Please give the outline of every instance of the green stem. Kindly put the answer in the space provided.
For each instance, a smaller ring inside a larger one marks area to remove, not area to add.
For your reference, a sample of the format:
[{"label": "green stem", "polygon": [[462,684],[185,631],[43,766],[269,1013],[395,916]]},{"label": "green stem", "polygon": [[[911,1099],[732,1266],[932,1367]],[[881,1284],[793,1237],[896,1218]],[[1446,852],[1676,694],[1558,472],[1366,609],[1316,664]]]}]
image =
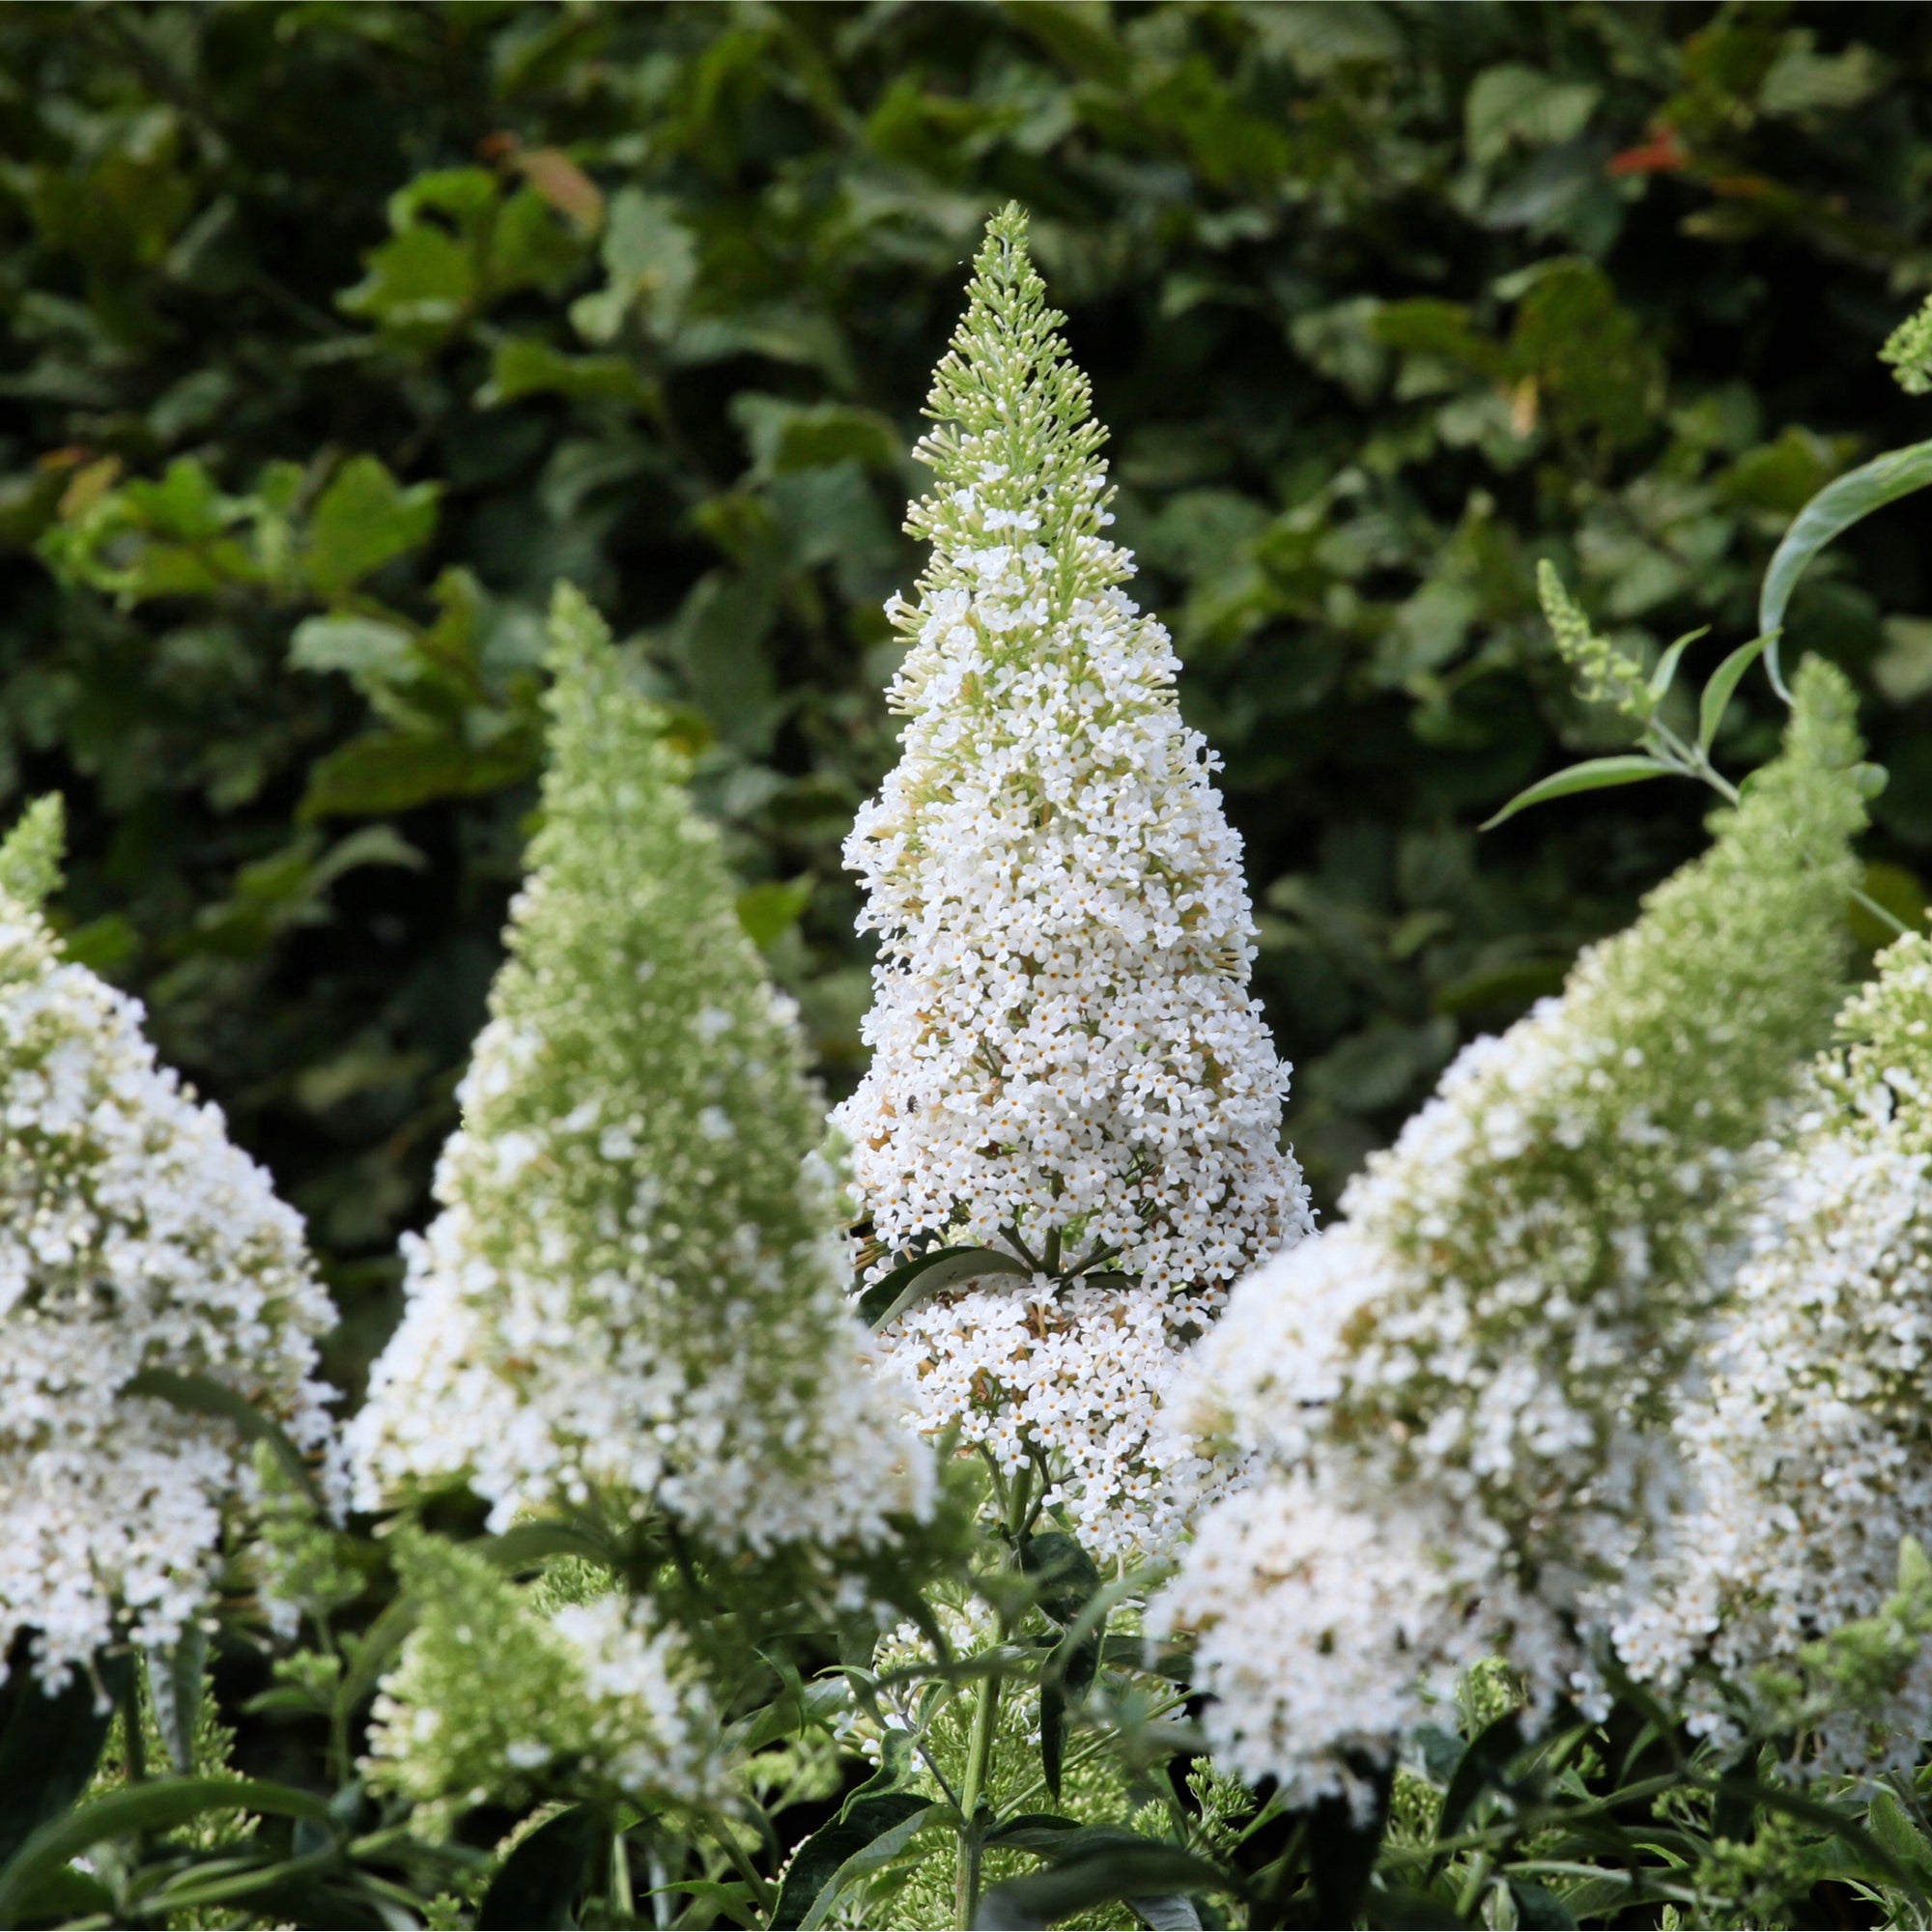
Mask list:
[{"label": "green stem", "polygon": [[[955,1901],[958,1925],[963,1928],[973,1925],[980,1896],[983,1836],[977,1817],[992,1773],[1004,1673],[998,1669],[989,1674],[979,1691],[959,1804],[961,1823],[956,1870]],[[1017,1471],[1004,1498],[1003,1528],[1009,1542],[1009,1562],[1017,1562],[1017,1544],[1031,1517],[1033,1471],[1030,1466]],[[1004,1644],[1012,1634],[1004,1611],[1000,1617],[999,1641]]]},{"label": "green stem", "polygon": [[738,1843],[727,1823],[718,1835],[734,1868],[751,1889],[754,1904],[761,1915],[768,1915],[776,1902],[776,1890],[768,1880],[760,1874]]},{"label": "green stem", "polygon": [[140,1698],[140,1678],[144,1663],[137,1659],[127,1672],[120,1697],[126,1780],[130,1786],[145,1781],[147,1776],[145,1740]]},{"label": "green stem", "polygon": [[961,1798],[962,1827],[958,1849],[956,1889],[957,1923],[963,1928],[972,1926],[977,1909],[980,1883],[982,1838],[976,1817],[991,1762],[1002,1689],[1002,1673],[989,1674],[979,1693]]},{"label": "green stem", "polygon": [[624,1924],[634,1923],[636,1916],[636,1904],[624,1830],[620,1827],[612,1832],[611,1854],[611,1894],[615,1916]]}]

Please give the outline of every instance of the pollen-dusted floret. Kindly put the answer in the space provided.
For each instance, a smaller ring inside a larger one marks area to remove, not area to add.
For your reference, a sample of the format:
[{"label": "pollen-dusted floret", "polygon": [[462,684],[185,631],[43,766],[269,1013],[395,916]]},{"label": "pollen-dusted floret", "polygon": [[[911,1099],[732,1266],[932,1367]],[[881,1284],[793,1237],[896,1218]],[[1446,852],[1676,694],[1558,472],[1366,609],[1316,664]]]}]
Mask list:
[{"label": "pollen-dusted floret", "polygon": [[904,1398],[864,1373],[868,1343],[847,1305],[833,1173],[812,1150],[824,1127],[788,1004],[772,991],[739,921],[716,833],[690,809],[659,710],[629,688],[608,635],[582,597],[561,588],[554,612],[551,755],[527,880],[514,907],[505,962],[461,1094],[464,1122],[443,1152],[435,1185],[443,1211],[409,1251],[406,1311],[352,1432],[361,1498],[373,1508],[462,1479],[489,1501],[499,1528],[526,1512],[589,1507],[624,1522],[663,1510],[713,1550],[753,1553],[882,1544],[901,1520],[929,1512],[934,1475],[928,1451],[900,1422]]},{"label": "pollen-dusted floret", "polygon": [[[1804,1053],[1826,1035],[1838,987],[1843,906],[1856,878],[1848,842],[1861,823],[1851,692],[1838,672],[1815,661],[1802,670],[1786,751],[1720,818],[1712,850],[1651,894],[1635,925],[1585,953],[1564,989],[1501,1037],[1472,1043],[1446,1073],[1436,1095],[1345,1191],[1341,1226],[1266,1265],[1241,1286],[1191,1368],[1184,1411],[1200,1431],[1228,1437],[1260,1463],[1253,1488],[1210,1513],[1161,1614],[1200,1630],[1209,1687],[1223,1692],[1208,1728],[1304,1796],[1348,1786],[1350,1751],[1385,1759],[1471,1646],[1498,1645],[1543,1703],[1567,1688],[1586,1696],[1605,1607],[1655,1552],[1680,1480],[1667,1414],[1739,1252],[1753,1146],[1802,1077]],[[1352,1699],[1331,1678],[1320,1722],[1287,1687],[1328,1668],[1316,1636],[1346,1628]],[[1307,1548],[1308,1523],[1395,1524],[1387,1533],[1335,1529],[1357,1553],[1346,1564]],[[1414,1620],[1352,1622],[1362,1604],[1414,1597]]]},{"label": "pollen-dusted floret", "polygon": [[326,1451],[332,1436],[327,1388],[315,1379],[316,1342],[335,1315],[313,1270],[298,1216],[276,1197],[267,1175],[228,1140],[220,1111],[189,1094],[143,1038],[139,1005],[63,957],[37,900],[55,884],[60,839],[57,805],[43,801],[0,848],[0,1661],[27,1629],[37,1676],[55,1687],[113,1637],[165,1644],[210,1606],[226,1533],[255,1497],[249,1441],[235,1426],[127,1389],[144,1371],[210,1378],[254,1402],[307,1451]]},{"label": "pollen-dusted floret", "polygon": [[418,1831],[437,1836],[464,1810],[485,1802],[519,1805],[563,1787],[586,1797],[701,1806],[726,1802],[730,1793],[729,1761],[711,1696],[676,1628],[658,1622],[649,1604],[613,1590],[608,1576],[583,1563],[559,1563],[531,1584],[514,1583],[484,1556],[441,1539],[411,1533],[400,1547],[401,1577],[416,1606],[415,1622],[375,1701],[363,1771],[373,1788],[411,1800]]},{"label": "pollen-dusted floret", "polygon": [[[1617,1631],[1619,1649],[1635,1673],[1685,1693],[1695,1727],[1730,1738],[1749,1719],[1760,1672],[1799,1678],[1804,1646],[1848,1623],[1874,1616],[1893,1592],[1904,1538],[1932,1539],[1932,945],[1917,935],[1897,940],[1839,1020],[1843,1043],[1820,1056],[1761,1188],[1750,1256],[1740,1271],[1708,1363],[1704,1394],[1678,1418],[1692,1492],[1657,1590],[1631,1608]],[[1806,1760],[1815,1770],[1862,1772],[1915,1764],[1932,1719],[1932,1658],[1921,1652],[1882,1708],[1836,1710],[1813,1727]]]},{"label": "pollen-dusted floret", "polygon": [[[860,813],[845,853],[868,892],[863,924],[880,933],[867,1078],[837,1115],[853,1147],[855,1187],[886,1259],[929,1241],[1011,1247],[1055,1274],[1094,1258],[1136,1284],[1114,1298],[1168,1356],[1214,1311],[1229,1282],[1310,1225],[1304,1184],[1278,1138],[1287,1076],[1248,985],[1254,936],[1239,850],[1212,782],[1215,758],[1179,714],[1168,634],[1123,593],[1133,559],[1104,535],[1109,493],[1086,379],[1072,366],[1025,249],[1025,217],[1013,208],[990,223],[960,328],[939,367],[920,453],[937,478],[907,523],[933,550],[913,600],[887,607],[909,647],[889,699],[906,719],[901,761]],[[1056,1350],[1085,1352],[1096,1370],[1085,1407],[1080,1376],[1046,1375],[1069,1432],[1116,1441],[1068,1476],[1067,1501],[1089,1534],[1114,1542],[1149,1472],[1106,1408],[1117,1396],[1146,1409],[1148,1378],[1106,1372],[1116,1321],[1065,1312],[1049,1322]],[[1000,1285],[961,1298],[957,1338],[930,1316],[889,1332],[891,1353],[922,1378],[923,1411],[935,1429],[1003,1411],[1023,1432],[1050,1429],[1047,1411],[1027,1407],[1035,1350],[987,1356],[963,1338]],[[962,1376],[990,1391],[970,1412],[957,1399]]]}]

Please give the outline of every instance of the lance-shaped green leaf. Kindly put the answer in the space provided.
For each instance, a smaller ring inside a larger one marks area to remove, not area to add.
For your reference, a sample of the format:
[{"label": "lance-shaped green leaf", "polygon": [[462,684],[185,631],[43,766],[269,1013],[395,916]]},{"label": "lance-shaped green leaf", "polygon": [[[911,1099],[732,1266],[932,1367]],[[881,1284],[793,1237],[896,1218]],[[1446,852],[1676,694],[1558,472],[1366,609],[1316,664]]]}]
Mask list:
[{"label": "lance-shaped green leaf", "polygon": [[1761,654],[1776,642],[1776,635],[1768,634],[1754,639],[1728,654],[1710,678],[1700,698],[1698,746],[1701,751],[1708,753],[1737,687],[1746,672]]},{"label": "lance-shaped green leaf", "polygon": [[902,1264],[867,1290],[858,1302],[860,1318],[875,1330],[883,1327],[938,1290],[984,1275],[1023,1275],[1031,1272],[1019,1259],[996,1249],[968,1246],[931,1250]]},{"label": "lance-shaped green leaf", "polygon": [[[1794,520],[1768,566],[1761,590],[1758,619],[1760,633],[1777,633],[1796,583],[1818,553],[1855,524],[1883,507],[1932,483],[1932,440],[1890,451],[1840,476],[1816,494]],[[1776,637],[1767,648],[1767,669],[1780,696],[1791,699],[1780,671]]]},{"label": "lance-shaped green leaf", "polygon": [[142,1371],[123,1385],[123,1394],[158,1399],[184,1411],[229,1421],[246,1437],[266,1443],[313,1502],[320,1506],[323,1500],[314,1476],[302,1455],[279,1425],[237,1391],[210,1378],[156,1368]]},{"label": "lance-shaped green leaf", "polygon": [[1673,768],[1648,755],[1630,753],[1606,756],[1584,761],[1526,787],[1481,826],[1486,832],[1532,806],[1576,793],[1622,785],[1673,774]]}]

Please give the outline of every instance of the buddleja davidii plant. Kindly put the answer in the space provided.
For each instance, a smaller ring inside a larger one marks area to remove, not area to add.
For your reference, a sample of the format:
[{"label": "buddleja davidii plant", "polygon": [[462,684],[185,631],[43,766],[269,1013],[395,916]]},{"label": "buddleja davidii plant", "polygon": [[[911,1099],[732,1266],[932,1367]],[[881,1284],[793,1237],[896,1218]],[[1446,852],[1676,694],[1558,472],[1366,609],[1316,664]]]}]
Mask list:
[{"label": "buddleja davidii plant", "polygon": [[[334,1543],[343,1490],[327,1391],[315,1378],[317,1340],[334,1320],[295,1215],[226,1135],[221,1118],[155,1060],[136,1006],[66,955],[45,905],[58,884],[63,841],[59,800],[42,800],[0,845],[0,1274],[6,1394],[0,1430],[0,1507],[10,1557],[0,1577],[0,1638],[9,1663],[0,1701],[0,1922],[93,1915],[122,1922],[267,1899],[308,1898],[316,1915],[366,1910],[376,1882],[357,1873],[359,1812],[288,1784],[237,1776],[204,1714],[211,1649],[270,1653],[294,1639],[323,1579],[295,1544]],[[326,1586],[338,1605],[358,1595],[379,1560]]]},{"label": "buddleja davidii plant", "polygon": [[[1003,1575],[983,1579],[984,1619],[970,1619],[973,1719],[950,1801],[964,1820],[953,1903],[956,1923],[974,1918],[985,1849],[1000,1833],[1002,1697],[1037,1697],[1044,1785],[1057,1791],[1066,1708],[1094,1681],[1103,1612],[1053,1606],[1131,1600],[1128,1565],[1161,1553],[1179,1534],[1203,1465],[1155,1430],[1161,1393],[1184,1344],[1211,1321],[1236,1275],[1310,1227],[1305,1186],[1277,1138],[1287,1077],[1248,986],[1253,932],[1239,852],[1211,782],[1214,756],[1179,717],[1168,634],[1125,596],[1133,558],[1109,539],[1103,435],[1027,250],[1027,217],[1013,206],[989,221],[960,323],[925,408],[935,426],[917,449],[936,479],[906,524],[932,551],[913,596],[887,606],[907,649],[888,700],[904,719],[902,760],[858,816],[845,855],[867,888],[863,923],[880,933],[867,1076],[835,1117],[851,1145],[853,1191],[866,1227],[856,1294],[888,1363],[908,1377],[923,1428],[980,1458],[988,1490],[984,1527]],[[1045,1667],[1019,1661],[1051,1634]],[[1095,1557],[1117,1571],[1104,1592]]]}]

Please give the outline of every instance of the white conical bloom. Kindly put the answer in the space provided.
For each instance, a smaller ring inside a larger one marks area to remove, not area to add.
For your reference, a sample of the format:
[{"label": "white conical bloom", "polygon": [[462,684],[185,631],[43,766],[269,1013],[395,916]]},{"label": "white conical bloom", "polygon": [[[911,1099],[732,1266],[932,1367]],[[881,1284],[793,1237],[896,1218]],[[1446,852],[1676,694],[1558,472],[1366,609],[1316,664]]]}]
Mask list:
[{"label": "white conical bloom", "polygon": [[0,850],[0,1666],[18,1633],[31,1630],[36,1674],[54,1687],[114,1636],[167,1643],[212,1603],[226,1527],[255,1493],[250,1443],[235,1424],[126,1390],[144,1372],[208,1378],[250,1400],[307,1452],[326,1448],[331,1434],[314,1343],[335,1321],[307,1255],[299,1217],[276,1197],[266,1174],[228,1141],[219,1110],[193,1099],[142,1037],[138,1004],[69,962],[35,902],[53,884],[59,844],[58,808],[43,802]]},{"label": "white conical bloom", "polygon": [[869,1343],[848,1310],[832,1176],[810,1150],[822,1127],[789,1004],[772,991],[739,921],[716,833],[689,808],[660,711],[629,688],[607,633],[582,596],[561,587],[554,614],[551,755],[528,879],[513,909],[508,952],[461,1094],[464,1124],[445,1149],[435,1182],[442,1213],[408,1249],[407,1309],[352,1431],[361,1499],[371,1507],[461,1480],[490,1500],[497,1527],[526,1512],[586,1507],[626,1524],[662,1509],[716,1550],[880,1544],[893,1521],[927,1513],[934,1482],[929,1452],[899,1421],[902,1398],[863,1373]]},{"label": "white conical bloom", "polygon": [[[1805,1646],[1847,1623],[1876,1615],[1894,1590],[1904,1538],[1932,1542],[1932,946],[1917,935],[1899,940],[1879,961],[1879,977],[1850,1002],[1839,1023],[1847,1043],[1822,1056],[1762,1190],[1759,1223],[1710,1357],[1707,1392],[1679,1418],[1694,1496],[1675,1538],[1675,1556],[1653,1598],[1631,1611],[1616,1634],[1633,1671],[1686,1695],[1695,1726],[1734,1738],[1767,1671],[1798,1679]],[[1932,1658],[1921,1653],[1882,1707],[1840,1710],[1814,1726],[1807,1757],[1816,1769],[1857,1771],[1916,1764],[1932,1722]]]},{"label": "white conical bloom", "polygon": [[[1245,1281],[1192,1369],[1194,1419],[1258,1458],[1257,1487],[1211,1511],[1160,1614],[1199,1630],[1202,1683],[1223,1694],[1208,1718],[1210,1734],[1249,1774],[1273,1773],[1301,1797],[1349,1787],[1350,1751],[1383,1760],[1464,1664],[1500,1646],[1543,1703],[1567,1687],[1588,1695],[1592,1620],[1652,1549],[1678,1482],[1665,1418],[1708,1314],[1723,1292],[1742,1230],[1741,1182],[1772,1108],[1793,1091],[1836,1000],[1853,834],[1862,822],[1851,695],[1840,674],[1815,660],[1803,668],[1786,752],[1721,818],[1714,848],[1652,894],[1632,929],[1586,952],[1565,988],[1503,1037],[1472,1043],[1446,1073],[1436,1095],[1344,1194],[1345,1222]],[[1408,1605],[1400,1617],[1373,1618],[1375,1603]]]},{"label": "white conical bloom", "polygon": [[[999,1277],[928,1304],[887,1333],[892,1354],[919,1377],[923,1412],[935,1430],[955,1424],[1016,1467],[1030,1446],[1045,1455],[1084,1530],[1104,1547],[1161,1529],[1170,1476],[1145,1454],[1146,1422],[1179,1338],[1199,1332],[1237,1274],[1309,1227],[1298,1167],[1277,1143],[1287,1076],[1248,985],[1253,931],[1239,851],[1210,779],[1216,760],[1179,714],[1168,634],[1121,590],[1133,560],[1103,535],[1108,493],[1086,379],[1071,365],[1024,248],[1025,217],[1012,208],[989,224],[963,322],[938,370],[920,455],[937,474],[907,526],[934,546],[915,601],[888,607],[910,646],[890,699],[906,716],[901,761],[859,816],[845,852],[869,895],[862,923],[880,932],[868,1074],[836,1116],[854,1146],[854,1183],[887,1266],[926,1243],[997,1246],[1037,1264],[1033,1284]],[[1065,1289],[1068,1275],[1103,1266],[1118,1273],[1111,1287]]]}]

